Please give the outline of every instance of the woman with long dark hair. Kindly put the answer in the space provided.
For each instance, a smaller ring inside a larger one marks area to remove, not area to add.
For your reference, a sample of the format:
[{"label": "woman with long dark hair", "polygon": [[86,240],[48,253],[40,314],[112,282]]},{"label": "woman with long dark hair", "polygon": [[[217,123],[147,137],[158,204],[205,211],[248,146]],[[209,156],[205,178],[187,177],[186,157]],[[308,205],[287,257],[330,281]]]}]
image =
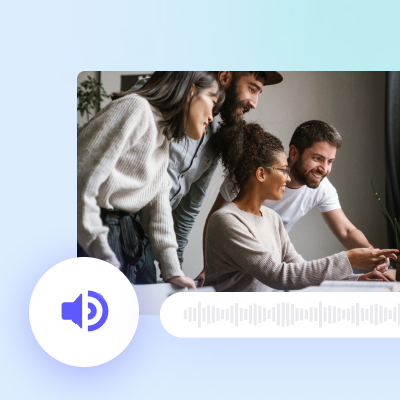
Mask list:
[{"label": "woman with long dark hair", "polygon": [[167,172],[170,140],[200,139],[224,100],[223,89],[215,72],[155,72],[144,87],[135,93],[129,92],[115,96],[115,100],[105,107],[78,133],[78,254],[99,258],[120,268],[135,284],[137,275],[143,272],[138,270],[143,254],[143,242],[146,231],[148,235],[152,254],[159,263],[163,280],[180,286],[194,288],[193,280],[183,275],[177,255],[177,245],[169,201],[171,183]]},{"label": "woman with long dark hair", "polygon": [[280,200],[288,182],[290,182],[287,160],[282,143],[279,139],[263,130],[259,124],[241,122],[234,126],[222,125],[213,138],[216,150],[221,159],[229,178],[240,191],[234,202],[225,202],[223,206],[211,216],[206,235],[206,260],[205,285],[214,286],[217,291],[268,291],[274,289],[299,289],[309,286],[318,285],[325,280],[394,280],[377,271],[362,275],[352,274],[352,268],[371,269],[380,264],[387,257],[396,258],[395,253],[399,250],[352,249],[324,258],[307,262],[296,252],[283,225],[281,218],[276,212],[261,205],[266,200]]}]

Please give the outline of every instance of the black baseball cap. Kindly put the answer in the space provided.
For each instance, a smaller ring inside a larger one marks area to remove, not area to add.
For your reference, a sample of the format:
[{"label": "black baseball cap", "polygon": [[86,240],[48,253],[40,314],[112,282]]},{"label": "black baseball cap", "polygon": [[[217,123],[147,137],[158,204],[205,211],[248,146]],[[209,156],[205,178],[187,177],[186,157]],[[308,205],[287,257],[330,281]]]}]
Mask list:
[{"label": "black baseball cap", "polygon": [[267,85],[272,85],[277,84],[283,81],[283,77],[282,76],[279,72],[275,71],[262,71],[266,74],[267,80],[266,86]]}]

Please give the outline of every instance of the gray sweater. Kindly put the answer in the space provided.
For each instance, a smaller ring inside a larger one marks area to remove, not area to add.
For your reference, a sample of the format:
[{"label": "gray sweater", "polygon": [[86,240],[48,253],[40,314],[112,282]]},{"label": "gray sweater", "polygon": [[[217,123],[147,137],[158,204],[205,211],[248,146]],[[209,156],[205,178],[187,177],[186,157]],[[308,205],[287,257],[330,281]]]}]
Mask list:
[{"label": "gray sweater", "polygon": [[276,212],[263,206],[261,208],[262,216],[258,216],[242,211],[233,203],[225,202],[221,209],[212,215],[209,222],[206,238],[206,275],[205,285],[214,286],[217,291],[269,291],[273,288],[283,290],[294,290],[313,285],[318,285],[325,280],[357,280],[359,275],[352,274],[352,269],[345,251],[319,260],[305,261],[295,250],[284,227],[281,219]]}]

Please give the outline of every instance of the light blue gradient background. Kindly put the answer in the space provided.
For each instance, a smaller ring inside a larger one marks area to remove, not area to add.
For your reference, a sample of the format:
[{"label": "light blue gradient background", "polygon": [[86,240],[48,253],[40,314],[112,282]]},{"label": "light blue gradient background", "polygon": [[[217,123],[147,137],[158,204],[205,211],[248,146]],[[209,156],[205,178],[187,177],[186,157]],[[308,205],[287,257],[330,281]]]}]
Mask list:
[{"label": "light blue gradient background", "polygon": [[318,1],[245,2],[236,0],[227,2],[204,1],[146,2],[97,1],[71,2],[65,5],[51,1],[19,2],[3,5],[0,29],[2,39],[1,156],[2,187],[1,192],[1,344],[1,396],[6,399],[171,398],[201,399],[223,397],[235,398],[260,397],[337,399],[353,397],[371,399],[395,396],[400,340],[351,340],[177,339],[164,332],[157,316],[141,316],[137,332],[132,342],[120,356],[103,366],[85,369],[66,366],[54,360],[40,348],[30,329],[28,311],[30,296],[37,281],[51,266],[76,255],[76,77],[81,70],[200,70],[204,69],[343,70],[398,70],[400,65],[398,21],[399,3],[392,1],[340,1],[325,3]]}]

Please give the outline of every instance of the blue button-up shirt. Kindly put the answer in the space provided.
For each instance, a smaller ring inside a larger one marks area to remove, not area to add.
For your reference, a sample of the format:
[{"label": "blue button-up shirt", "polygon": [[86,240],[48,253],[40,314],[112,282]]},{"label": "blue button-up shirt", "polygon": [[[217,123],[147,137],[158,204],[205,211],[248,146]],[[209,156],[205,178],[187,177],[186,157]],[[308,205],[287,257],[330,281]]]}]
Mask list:
[{"label": "blue button-up shirt", "polygon": [[[213,156],[210,140],[211,137],[218,127],[218,123],[215,120],[207,126],[206,132],[200,140],[196,141],[187,137],[180,142],[174,140],[170,140],[168,173],[172,182],[172,188],[170,192],[170,202],[174,221],[174,225],[178,246],[178,256],[182,265],[183,261],[183,255],[184,249],[188,242],[188,237],[203,202],[208,187],[218,163],[218,159]],[[142,79],[130,90],[137,90],[143,86],[147,81],[147,79]]]}]

